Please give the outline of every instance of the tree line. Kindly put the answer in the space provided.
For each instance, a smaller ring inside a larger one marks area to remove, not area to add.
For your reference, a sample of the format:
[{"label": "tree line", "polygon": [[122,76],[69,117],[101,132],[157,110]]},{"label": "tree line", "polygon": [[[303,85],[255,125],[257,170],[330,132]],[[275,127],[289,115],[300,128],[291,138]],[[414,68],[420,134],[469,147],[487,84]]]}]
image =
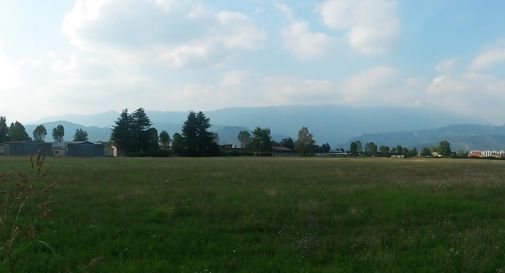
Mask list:
[{"label": "tree line", "polygon": [[237,137],[242,149],[248,149],[256,153],[263,154],[267,154],[272,153],[272,147],[277,146],[284,147],[292,150],[301,155],[312,155],[316,153],[327,153],[331,150],[331,146],[327,143],[320,146],[316,143],[312,134],[307,127],[303,127],[299,130],[297,139],[295,140],[289,137],[285,138],[278,142],[272,139],[270,128],[265,128],[257,127],[252,131],[252,135],[246,130],[239,132]]},{"label": "tree line", "polygon": [[[139,108],[130,114],[127,108],[121,112],[112,129],[110,141],[115,144],[122,155],[154,155],[167,156],[172,154],[183,156],[215,156],[220,154],[219,135],[209,130],[211,126],[210,119],[202,112],[190,112],[179,133],[174,133],[172,137],[165,129],[159,133],[152,125],[151,121],[143,108]],[[313,155],[317,153],[329,153],[332,147],[327,143],[321,145],[317,144],[312,133],[305,126],[300,129],[296,140],[288,137],[277,142],[272,138],[270,128],[257,127],[251,132],[244,130],[238,133],[237,138],[242,150],[258,155],[272,155],[272,147],[278,146],[287,148],[301,155]],[[448,141],[442,141],[436,146],[424,147],[419,154],[416,148],[409,148],[398,145],[394,147],[384,146],[378,146],[373,142],[362,144],[360,140],[351,142],[348,154],[354,156],[403,156],[408,157],[420,155],[425,156],[430,156],[434,153],[443,156],[454,156]],[[0,144],[9,141],[30,141],[43,142],[48,133],[44,125],[38,125],[32,133],[32,138],[28,134],[24,126],[18,121],[12,123],[7,127],[6,117],[0,116]],[[66,129],[60,124],[51,130],[53,141],[59,142],[63,141]],[[74,141],[88,141],[88,133],[82,129],[77,129],[72,137]]]},{"label": "tree line", "polygon": [[[7,121],[5,116],[0,116],[0,143],[11,141],[27,141],[44,142],[48,132],[44,125],[39,125],[33,130],[31,138],[25,128],[23,124],[18,121],[13,122],[7,127]],[[64,140],[65,132],[64,126],[60,124],[52,129],[52,137],[55,142],[60,142]],[[88,140],[88,134],[85,130],[77,128],[73,136],[73,141],[84,141]]]},{"label": "tree line", "polygon": [[209,130],[211,126],[210,121],[203,112],[190,112],[181,129],[181,133],[175,133],[171,140],[169,133],[164,130],[158,134],[157,130],[153,127],[151,122],[144,109],[140,108],[129,114],[127,109],[123,110],[116,122],[112,131],[111,139],[117,146],[121,154],[126,155],[166,155],[173,154],[185,156],[213,156],[219,154],[219,146],[217,143],[217,135]]},{"label": "tree line", "polygon": [[[158,133],[143,108],[140,108],[129,114],[128,109],[123,110],[112,129],[111,141],[118,147],[120,154],[127,155],[155,155],[166,156],[170,155],[191,156],[215,156],[220,154],[219,137],[217,133],[210,131],[211,126],[210,119],[202,112],[190,111],[182,127],[180,133],[174,133],[171,138],[169,133],[164,130]],[[296,141],[291,138],[286,138],[278,142],[273,140],[271,134],[271,130],[267,128],[256,127],[250,134],[247,130],[239,132],[237,139],[241,144],[241,148],[258,155],[268,155],[272,153],[272,147],[277,146],[282,146],[293,150],[303,155],[310,155],[316,153],[320,153],[329,152],[331,148],[327,142],[321,146],[317,145],[312,135],[306,127],[301,128]]]},{"label": "tree line", "polygon": [[[453,156],[457,155],[451,150],[450,143],[445,140],[440,142],[437,146],[425,147],[422,148],[421,152],[418,152],[417,148],[413,147],[414,148],[403,147],[400,145],[393,147],[385,146],[383,145],[378,147],[374,142],[369,142],[364,145],[359,140],[351,142],[349,149],[349,154],[353,156],[382,156],[384,157],[395,156],[414,157],[419,155],[422,156],[431,156],[435,154],[446,157]],[[467,153],[463,152],[457,156],[461,156]]]}]

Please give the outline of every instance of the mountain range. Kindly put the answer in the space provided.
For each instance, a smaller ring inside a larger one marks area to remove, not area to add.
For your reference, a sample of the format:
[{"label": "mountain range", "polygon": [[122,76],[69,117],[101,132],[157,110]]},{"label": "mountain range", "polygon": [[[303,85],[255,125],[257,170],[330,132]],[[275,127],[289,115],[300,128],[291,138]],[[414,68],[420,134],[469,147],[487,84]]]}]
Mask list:
[{"label": "mountain range", "polygon": [[453,150],[457,151],[461,150],[465,151],[472,150],[501,150],[505,149],[505,126],[497,126],[470,124],[458,124],[435,129],[411,131],[394,132],[375,134],[364,134],[351,140],[359,140],[364,143],[373,141],[379,145],[394,146],[399,145],[420,148],[424,147],[435,146],[442,140],[446,140],[450,142]]},{"label": "mountain range", "polygon": [[[329,143],[333,146],[338,144],[345,143],[350,139],[363,134],[374,134],[401,131],[408,131],[435,128],[461,123],[484,123],[484,121],[473,117],[457,115],[435,109],[374,107],[355,107],[335,105],[318,105],[316,106],[282,106],[260,107],[242,107],[228,108],[210,111],[204,111],[214,125],[212,129],[219,134],[221,143],[237,143],[236,136],[240,130],[246,129],[251,130],[258,126],[271,128],[273,137],[278,140],[287,136],[295,138],[300,128],[304,126],[308,127],[318,143]],[[87,130],[91,140],[105,140],[110,136],[110,129],[119,116],[119,112],[111,111],[92,115],[67,115],[47,117],[32,123],[34,125],[47,123],[52,125],[46,127],[49,131],[55,121],[65,121],[70,123],[67,132],[75,132],[74,127],[78,125]],[[151,111],[146,111],[154,126],[159,130],[167,130],[171,135],[179,131],[189,112]]]}]

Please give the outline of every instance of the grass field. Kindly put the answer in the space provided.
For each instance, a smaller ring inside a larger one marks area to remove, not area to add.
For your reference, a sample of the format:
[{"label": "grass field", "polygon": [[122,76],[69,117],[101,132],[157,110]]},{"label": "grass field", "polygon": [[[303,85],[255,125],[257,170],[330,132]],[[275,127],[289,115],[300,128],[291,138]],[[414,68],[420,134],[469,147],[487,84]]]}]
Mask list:
[{"label": "grass field", "polygon": [[[31,263],[22,264],[19,272],[57,272],[56,261],[61,266],[61,273],[68,269],[72,272],[343,272],[505,272],[505,161],[421,159],[396,160],[392,159],[244,158],[199,158],[141,159],[119,158],[88,159],[48,158],[45,165],[54,167],[42,183],[57,185],[53,193],[53,217],[41,226],[40,238],[51,244],[58,256],[42,248],[30,249]],[[29,159],[0,157],[0,173],[10,170],[29,170]],[[94,259],[95,266],[87,266]]]}]

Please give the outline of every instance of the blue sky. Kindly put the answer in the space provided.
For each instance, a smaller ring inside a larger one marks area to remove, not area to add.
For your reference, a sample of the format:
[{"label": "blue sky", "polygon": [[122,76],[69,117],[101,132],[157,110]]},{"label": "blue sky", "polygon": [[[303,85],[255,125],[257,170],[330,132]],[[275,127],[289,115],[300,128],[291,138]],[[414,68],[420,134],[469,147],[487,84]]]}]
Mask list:
[{"label": "blue sky", "polygon": [[439,0],[435,1],[359,0],[268,1],[264,0],[227,1],[157,0],[68,0],[50,1],[0,0],[0,114],[11,120],[31,121],[41,117],[66,113],[94,113],[142,106],[150,110],[207,110],[235,106],[252,106],[306,104],[337,104],[357,106],[431,107],[461,114],[477,116],[497,125],[505,122],[502,110],[505,99],[505,36],[504,1]]}]

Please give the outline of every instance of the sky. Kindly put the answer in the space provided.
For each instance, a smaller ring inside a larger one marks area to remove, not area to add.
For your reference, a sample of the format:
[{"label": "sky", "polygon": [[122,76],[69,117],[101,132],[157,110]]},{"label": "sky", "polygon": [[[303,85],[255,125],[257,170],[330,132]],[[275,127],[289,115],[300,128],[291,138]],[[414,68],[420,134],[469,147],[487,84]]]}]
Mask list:
[{"label": "sky", "polygon": [[475,116],[494,124],[505,123],[505,23],[505,1],[451,0],[284,0],[198,1],[184,0],[0,0],[0,115],[11,121],[32,121],[48,116],[66,114],[90,114],[113,110],[143,107],[149,110],[178,111],[215,109],[240,106],[300,105],[332,104],[354,106],[419,107]]}]

